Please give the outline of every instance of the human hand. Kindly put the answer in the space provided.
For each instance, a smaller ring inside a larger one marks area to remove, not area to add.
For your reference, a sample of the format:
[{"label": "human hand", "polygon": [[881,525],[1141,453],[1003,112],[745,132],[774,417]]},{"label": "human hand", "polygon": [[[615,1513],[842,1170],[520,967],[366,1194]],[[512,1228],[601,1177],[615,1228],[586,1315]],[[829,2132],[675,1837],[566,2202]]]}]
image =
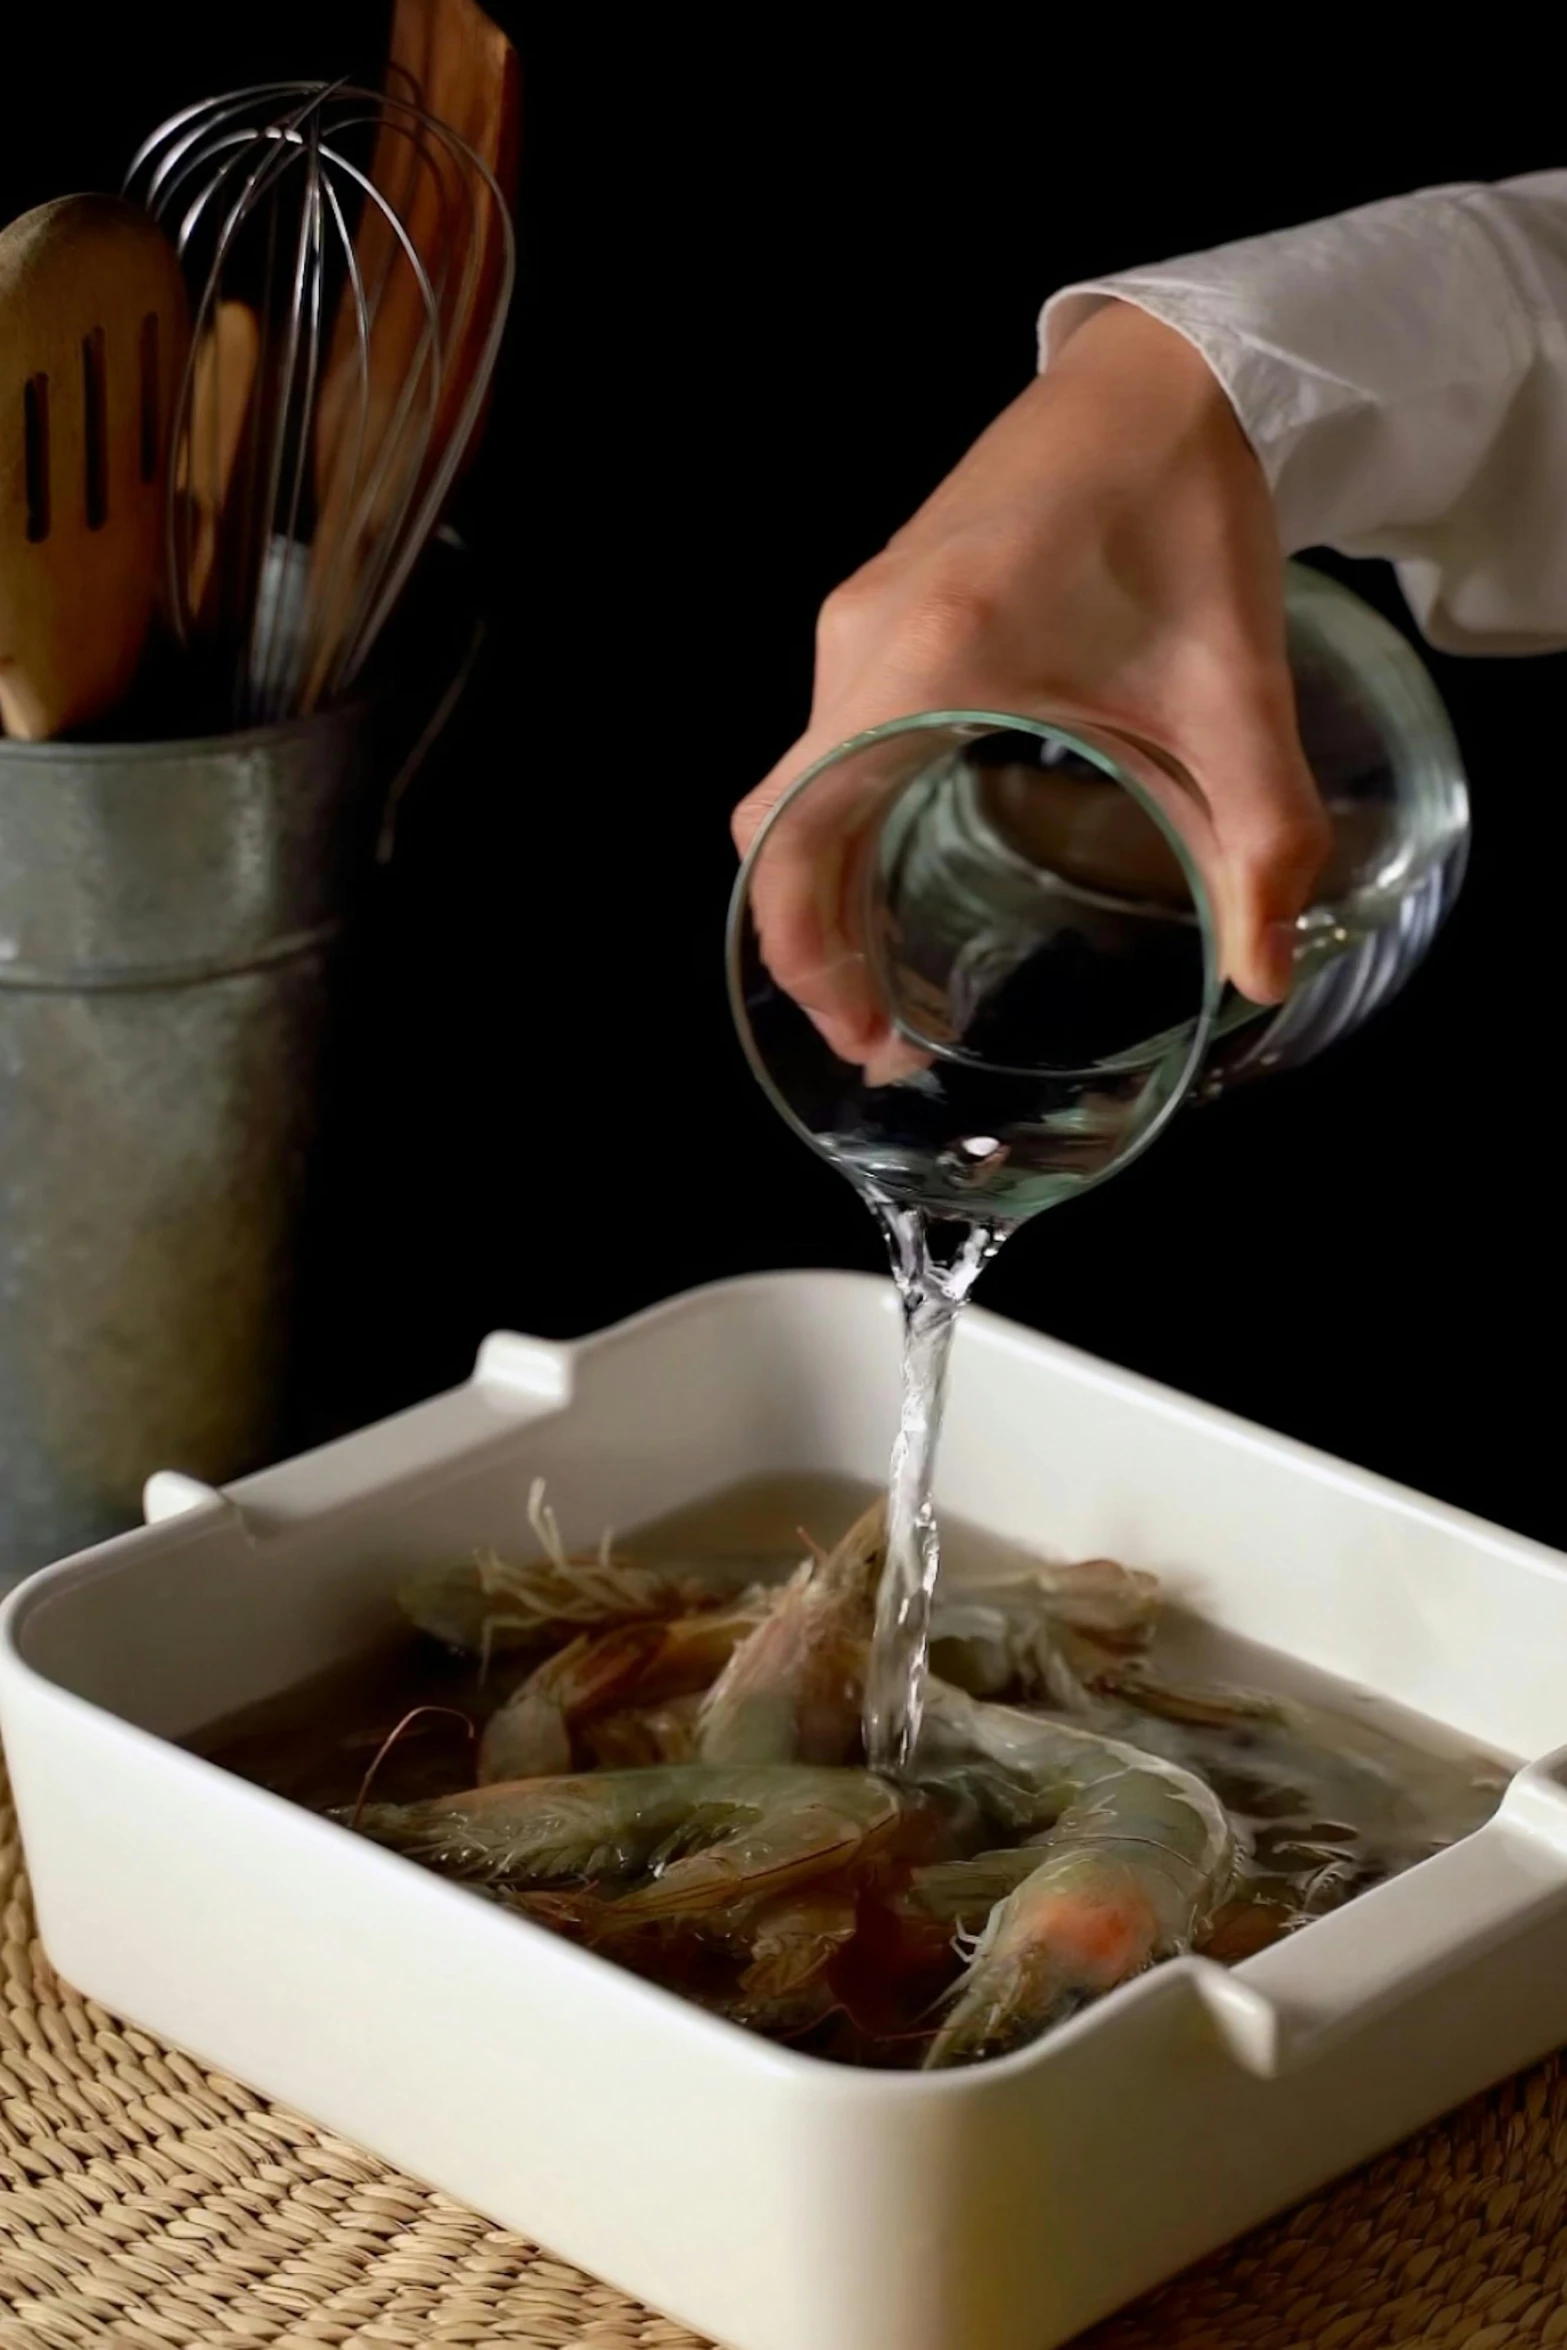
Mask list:
[{"label": "human hand", "polygon": [[[996,420],[886,549],[829,596],[820,617],[809,729],[733,814],[734,839],[744,855],[767,813],[807,768],[853,734],[921,710],[974,709],[1095,721],[1142,736],[1173,754],[1199,782],[1213,833],[1205,860],[1227,976],[1256,1002],[1278,1001],[1288,989],[1294,924],[1328,851],[1331,831],[1299,743],[1285,643],[1282,560],[1267,483],[1220,384],[1199,352],[1171,328],[1122,303],[1094,312],[1040,377]],[[887,1062],[889,1031],[843,917],[845,811],[831,792],[805,801],[753,878],[753,911],[764,961],[843,1058],[870,1067]]]}]

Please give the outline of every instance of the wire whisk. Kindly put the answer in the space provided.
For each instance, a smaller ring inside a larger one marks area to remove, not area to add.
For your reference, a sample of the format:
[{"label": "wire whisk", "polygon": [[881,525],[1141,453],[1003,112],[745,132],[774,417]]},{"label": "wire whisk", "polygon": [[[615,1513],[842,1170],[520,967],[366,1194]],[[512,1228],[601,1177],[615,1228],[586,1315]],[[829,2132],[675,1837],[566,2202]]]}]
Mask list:
[{"label": "wire whisk", "polygon": [[343,83],[278,82],[205,101],[169,119],[141,147],[125,184],[171,234],[192,285],[192,350],[174,412],[166,536],[169,611],[177,639],[218,668],[236,725],[273,721],[327,706],[349,694],[441,513],[486,400],[515,279],[514,239],[503,194],[489,168],[449,126],[409,98]]}]

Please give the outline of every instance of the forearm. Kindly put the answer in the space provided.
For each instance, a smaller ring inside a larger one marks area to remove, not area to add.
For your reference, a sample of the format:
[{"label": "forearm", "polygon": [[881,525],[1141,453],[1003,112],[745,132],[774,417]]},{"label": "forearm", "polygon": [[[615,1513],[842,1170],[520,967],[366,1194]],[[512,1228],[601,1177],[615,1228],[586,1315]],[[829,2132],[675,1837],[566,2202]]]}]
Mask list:
[{"label": "forearm", "polygon": [[1567,644],[1567,171],[1502,184],[1434,189],[1195,256],[1065,289],[1050,299],[1041,322],[1041,363],[1052,365],[1082,322],[1111,298],[1140,307],[1192,340],[1224,385],[1267,476],[1287,550],[1318,544],[1391,559],[1431,641],[1459,651],[1533,651]]}]

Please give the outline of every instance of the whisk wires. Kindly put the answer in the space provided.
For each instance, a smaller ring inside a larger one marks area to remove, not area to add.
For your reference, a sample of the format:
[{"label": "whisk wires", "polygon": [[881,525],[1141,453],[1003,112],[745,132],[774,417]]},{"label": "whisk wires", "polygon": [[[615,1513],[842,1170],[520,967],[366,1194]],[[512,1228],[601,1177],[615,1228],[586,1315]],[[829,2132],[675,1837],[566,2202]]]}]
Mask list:
[{"label": "whisk wires", "polygon": [[440,515],[487,396],[514,282],[514,238],[500,186],[470,145],[411,96],[338,82],[270,82],[187,107],[152,134],[133,161],[125,186],[169,229],[194,284],[192,349],[174,412],[166,552],[170,617],[180,642],[208,659],[225,679],[235,724],[265,723],[332,704],[352,690]]}]

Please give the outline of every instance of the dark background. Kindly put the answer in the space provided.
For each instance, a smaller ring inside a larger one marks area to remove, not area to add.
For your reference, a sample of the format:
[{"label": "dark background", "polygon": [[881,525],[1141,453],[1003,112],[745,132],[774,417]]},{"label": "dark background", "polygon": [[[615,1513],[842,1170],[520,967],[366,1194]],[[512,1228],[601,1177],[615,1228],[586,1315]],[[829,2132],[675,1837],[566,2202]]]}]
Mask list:
[{"label": "dark background", "polygon": [[[483,565],[493,628],[485,671],[407,815],[400,856],[367,935],[367,986],[317,1243],[302,1419],[310,1429],[365,1418],[464,1375],[486,1328],[577,1333],[692,1283],[759,1266],[879,1263],[873,1227],[847,1187],[783,1130],[744,1072],[720,973],[730,805],[783,750],[804,717],[816,604],[883,540],[1031,370],[1036,307],[1057,282],[1328,212],[1413,185],[1567,164],[1548,74],[1531,100],[1504,12],[1491,20],[1496,55],[1369,67],[1336,37],[1317,53],[1160,43],[1104,11],[1104,33],[1062,34],[1059,12],[967,11],[937,39],[905,11],[814,20],[795,11],[668,19],[504,6],[526,75],[520,290],[489,438],[461,517]],[[999,1311],[1546,1539],[1567,1544],[1556,1333],[1561,1257],[1557,1131],[1567,666],[1433,661],[1472,769],[1478,837],[1467,898],[1411,996],[1319,1066],[1182,1120],[1140,1167],[1010,1244],[980,1292]],[[341,1],[244,18],[149,8],[43,21],[0,156],[4,215],[75,186],[114,185],[140,136],[179,104],[250,78],[379,68],[383,12]],[[1379,569],[1341,567],[1387,611],[1402,610]]]}]

